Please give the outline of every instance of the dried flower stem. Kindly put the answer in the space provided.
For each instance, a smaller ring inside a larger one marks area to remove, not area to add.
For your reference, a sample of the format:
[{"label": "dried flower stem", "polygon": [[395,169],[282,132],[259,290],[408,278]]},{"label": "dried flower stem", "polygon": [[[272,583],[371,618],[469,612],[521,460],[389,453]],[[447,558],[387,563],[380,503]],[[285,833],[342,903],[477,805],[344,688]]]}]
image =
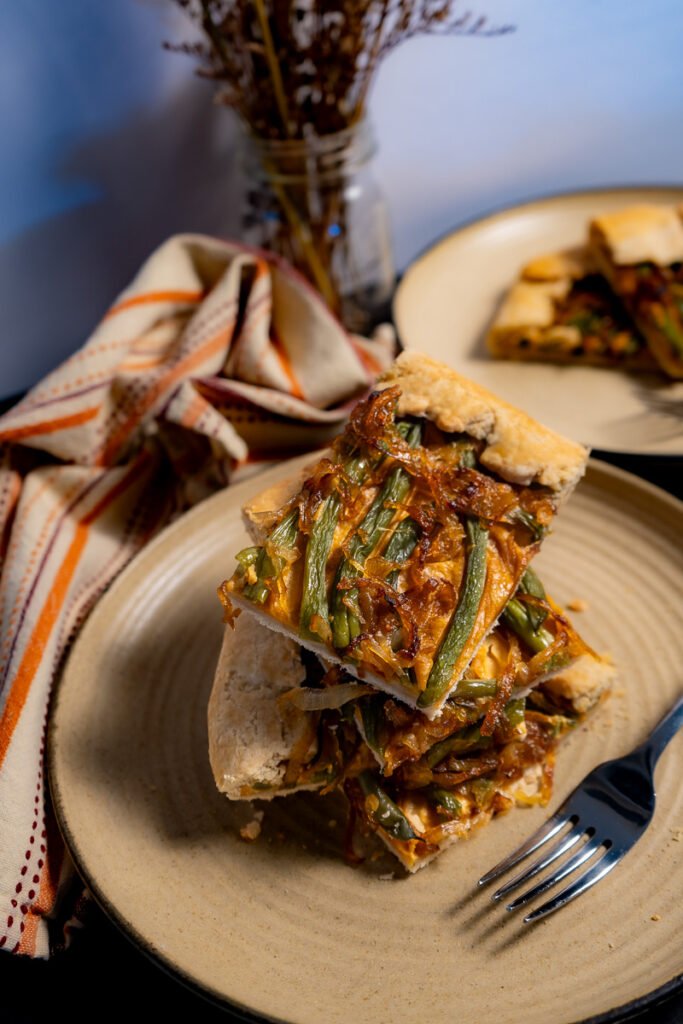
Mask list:
[{"label": "dried flower stem", "polygon": [[367,95],[373,76],[374,69],[377,65],[381,49],[383,30],[390,6],[391,0],[383,0],[382,6],[368,62],[371,71],[362,79],[356,104],[354,118],[358,119],[362,116],[365,106]]},{"label": "dried flower stem", "polygon": [[346,128],[362,117],[373,77],[384,58],[403,42],[419,34],[501,36],[513,30],[510,25],[490,26],[485,18],[467,11],[458,13],[461,0],[175,0],[202,29],[208,42],[170,47],[200,58],[200,73],[220,84],[219,100],[233,107],[246,122],[252,134],[266,138],[302,138],[311,133],[322,136]]},{"label": "dried flower stem", "polygon": [[255,139],[313,146],[292,173],[292,154],[282,155],[276,150],[262,160],[272,198],[260,200],[268,220],[266,243],[282,251],[307,274],[331,307],[339,312],[340,298],[336,274],[340,264],[350,269],[354,248],[350,241],[344,177],[348,170],[340,160],[337,185],[321,184],[320,169],[326,163],[310,157],[319,140],[340,139],[339,133],[355,127],[364,118],[369,91],[380,63],[401,43],[421,33],[481,36],[503,35],[512,30],[511,26],[489,26],[485,17],[459,12],[460,0],[175,0],[202,30],[206,41],[170,47],[200,59],[200,74],[218,83],[217,100],[233,108]]},{"label": "dried flower stem", "polygon": [[271,31],[263,0],[254,0],[254,4],[261,29],[267,59],[272,79],[276,102],[282,121],[285,135],[290,136],[288,110],[280,68],[275,50]]},{"label": "dried flower stem", "polygon": [[264,162],[264,166],[271,179],[271,187],[275,193],[289,223],[298,240],[310,271],[310,275],[325,301],[331,309],[336,310],[338,305],[338,298],[329,273],[325,269],[313,242],[309,226],[302,221],[297,212],[295,206],[290,200],[285,190],[277,180],[276,169]]}]

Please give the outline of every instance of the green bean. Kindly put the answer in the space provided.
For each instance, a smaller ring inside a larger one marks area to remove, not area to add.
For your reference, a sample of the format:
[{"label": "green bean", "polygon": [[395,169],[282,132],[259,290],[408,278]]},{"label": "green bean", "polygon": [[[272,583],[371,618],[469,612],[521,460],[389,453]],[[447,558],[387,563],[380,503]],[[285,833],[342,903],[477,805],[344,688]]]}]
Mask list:
[{"label": "green bean", "polygon": [[425,756],[426,763],[432,769],[451,754],[464,754],[476,749],[488,747],[491,743],[491,736],[482,736],[478,726],[472,726],[461,730],[432,746]]},{"label": "green bean", "polygon": [[[365,805],[366,812],[381,829],[395,839],[406,841],[418,838],[407,818],[396,804],[379,785],[373,775],[366,771],[357,778],[362,791],[366,798]],[[376,806],[372,805],[376,802]]]},{"label": "green bean", "polygon": [[515,632],[531,650],[538,654],[553,642],[553,635],[542,626],[538,629],[534,629],[527,613],[527,608],[516,598],[512,598],[505,607],[501,617],[506,626]]},{"label": "green bean", "polygon": [[[337,586],[342,579],[353,579],[362,573],[356,565],[364,563],[379,542],[395,515],[395,510],[392,506],[406,498],[411,486],[411,477],[402,467],[398,466],[390,471],[381,489],[370,506],[350,544],[348,559],[343,559],[338,569],[335,581],[335,594],[333,608],[333,643],[336,648],[343,649],[360,633],[360,623],[358,615],[349,609],[349,605],[355,606],[357,599],[357,591],[353,589],[346,593]],[[407,443],[412,447],[418,445],[421,435],[421,426],[411,424],[405,429]]]},{"label": "green bean", "polygon": [[263,580],[259,578],[254,584],[250,584],[244,588],[243,595],[253,602],[260,605],[265,604],[271,592],[270,589]]},{"label": "green bean", "polygon": [[467,468],[475,468],[477,464],[477,460],[475,451],[473,447],[469,445],[461,448],[460,461],[459,466]]},{"label": "green bean", "polygon": [[678,355],[683,357],[683,333],[670,314],[665,312],[659,325],[662,331]]},{"label": "green bean", "polygon": [[567,325],[576,327],[581,332],[582,336],[599,331],[602,322],[602,318],[595,314],[590,312],[582,312],[572,317],[567,321]]},{"label": "green bean", "polygon": [[486,579],[488,531],[478,520],[468,519],[466,525],[468,541],[468,550],[463,583],[457,607],[433,663],[425,688],[418,700],[418,707],[423,708],[436,704],[448,690],[455,666],[469,638],[477,616]]},{"label": "green bean", "polygon": [[[518,592],[531,596],[543,601],[547,600],[545,589],[540,579],[531,567],[527,567],[518,587]],[[533,629],[538,630],[547,617],[547,610],[531,603],[525,604],[526,610]]]},{"label": "green bean", "polygon": [[274,528],[269,536],[270,543],[277,547],[290,547],[295,542],[298,530],[298,508],[295,508]]},{"label": "green bean", "polygon": [[235,557],[245,569],[250,565],[253,565],[258,559],[261,549],[259,546],[251,546],[241,550]]},{"label": "green bean", "polygon": [[527,527],[532,533],[534,540],[540,540],[546,534],[546,527],[541,524],[532,514],[518,506],[510,515],[510,519],[515,522],[518,522]]},{"label": "green bean", "polygon": [[363,697],[357,702],[362,724],[365,741],[371,750],[383,757],[384,753],[384,746],[379,739],[379,728],[381,720],[381,714],[384,704],[384,696],[379,695]]},{"label": "green bean", "polygon": [[[262,547],[254,565],[257,577],[256,582],[245,587],[243,592],[245,597],[254,602],[260,604],[265,603],[270,592],[264,581],[277,575],[277,570],[280,566],[274,563],[266,548]],[[267,542],[275,548],[290,548],[295,546],[298,533],[298,508],[295,508],[286,515],[270,534]]]},{"label": "green bean", "polygon": [[462,806],[459,800],[449,791],[443,788],[436,786],[429,786],[426,790],[425,794],[431,803],[435,805],[438,811],[444,811],[453,816],[460,816],[462,810]]},{"label": "green bean", "polygon": [[319,631],[311,628],[311,622],[315,615],[327,625],[328,607],[326,585],[326,566],[338,520],[341,502],[338,494],[332,494],[325,500],[321,513],[313,525],[306,548],[302,597],[300,613],[299,632],[304,639],[320,638]]},{"label": "green bean", "polygon": [[[311,623],[314,617],[327,626],[329,613],[327,592],[326,567],[341,508],[341,498],[337,492],[331,494],[325,499],[322,509],[312,527],[306,548],[299,630],[300,635],[306,639],[325,639],[319,631],[311,628]],[[344,466],[346,474],[353,483],[360,483],[368,468],[367,459],[357,455]]]},{"label": "green bean", "polygon": [[544,675],[548,675],[568,665],[573,660],[570,654],[566,651],[558,651],[545,661],[543,667]]},{"label": "green bean", "polygon": [[456,688],[449,699],[469,699],[486,698],[495,696],[498,683],[496,679],[481,680],[479,679],[461,679]]},{"label": "green bean", "polygon": [[349,609],[344,605],[335,596],[335,603],[332,622],[333,636],[333,644],[336,649],[345,649],[350,643],[352,638],[349,620]]},{"label": "green bean", "polygon": [[478,809],[484,809],[489,806],[496,792],[496,788],[492,779],[484,778],[473,779],[468,786],[471,794],[474,799]]},{"label": "green bean", "polygon": [[[395,509],[386,507],[387,504],[394,504],[401,501],[407,494],[411,485],[411,478],[402,467],[396,466],[389,474],[384,484],[368,510],[351,544],[350,554],[353,561],[363,562],[367,559],[381,539],[387,527],[395,515]],[[420,426],[414,426],[408,433],[406,440],[412,448],[420,441]]]},{"label": "green bean", "polygon": [[[239,571],[241,580],[248,579],[248,569],[252,566],[257,567],[261,558],[263,553],[263,548],[256,546],[251,546],[241,550],[235,555],[240,567]],[[245,594],[255,601],[258,593],[260,599],[262,595],[261,586],[265,592],[258,602],[263,603],[268,596],[268,592],[264,584],[259,584],[258,578],[253,584],[247,582],[243,589]],[[254,572],[258,573],[256,567]]]},{"label": "green bean", "polygon": [[[385,559],[389,562],[402,564],[410,558],[417,544],[420,529],[413,519],[407,517],[400,522],[392,534],[384,553]],[[400,572],[398,568],[391,571],[387,579],[390,586],[395,587]]]},{"label": "green bean", "polygon": [[535,571],[531,566],[528,565],[522,577],[518,588],[524,593],[534,596],[545,601],[546,595],[544,586],[542,582]]},{"label": "green bean", "polygon": [[522,725],[525,720],[525,706],[526,702],[524,698],[510,700],[504,707],[503,712],[509,726],[514,729]]}]

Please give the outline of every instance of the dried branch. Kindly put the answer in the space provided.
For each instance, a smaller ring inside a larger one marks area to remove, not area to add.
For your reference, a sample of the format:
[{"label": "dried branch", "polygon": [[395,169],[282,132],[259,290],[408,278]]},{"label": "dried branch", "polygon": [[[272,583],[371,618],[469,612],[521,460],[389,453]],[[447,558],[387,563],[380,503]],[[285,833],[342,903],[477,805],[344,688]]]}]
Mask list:
[{"label": "dried branch", "polygon": [[267,138],[304,138],[307,134],[325,135],[350,126],[363,116],[371,83],[382,60],[404,42],[418,35],[502,36],[514,30],[512,25],[490,25],[486,17],[467,11],[460,13],[459,0],[175,0],[203,33],[205,41],[167,45],[168,49],[188,55],[199,61],[198,74],[217,83],[217,101],[234,107],[254,134]]},{"label": "dried branch", "polygon": [[[459,0],[175,0],[203,33],[203,39],[167,47],[197,60],[198,74],[216,83],[216,100],[233,108],[251,132],[255,151],[260,149],[260,169],[267,180],[260,180],[258,166],[251,178],[249,202],[251,226],[259,229],[257,244],[277,251],[307,275],[328,303],[354,329],[364,331],[372,297],[388,287],[381,253],[377,263],[379,278],[365,279],[358,268],[367,266],[367,242],[363,240],[363,261],[355,260],[342,169],[344,156],[337,153],[339,181],[329,181],[330,152],[325,161],[316,152],[316,144],[324,148],[333,134],[354,127],[364,116],[368,93],[381,60],[405,41],[421,34],[496,36],[511,31],[511,26],[490,26],[486,18],[459,9]],[[362,137],[362,132],[348,132],[341,149],[348,138]],[[318,158],[326,173],[318,176]]]}]

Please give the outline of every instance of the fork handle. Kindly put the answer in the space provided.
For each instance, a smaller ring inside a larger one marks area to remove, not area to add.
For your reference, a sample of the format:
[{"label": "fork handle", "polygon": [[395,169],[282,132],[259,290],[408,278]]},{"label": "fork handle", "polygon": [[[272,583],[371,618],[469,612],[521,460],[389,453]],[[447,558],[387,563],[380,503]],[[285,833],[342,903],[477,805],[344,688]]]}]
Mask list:
[{"label": "fork handle", "polygon": [[636,751],[645,757],[653,769],[664,749],[683,724],[683,696],[681,696],[671,709],[661,720],[644,743]]}]

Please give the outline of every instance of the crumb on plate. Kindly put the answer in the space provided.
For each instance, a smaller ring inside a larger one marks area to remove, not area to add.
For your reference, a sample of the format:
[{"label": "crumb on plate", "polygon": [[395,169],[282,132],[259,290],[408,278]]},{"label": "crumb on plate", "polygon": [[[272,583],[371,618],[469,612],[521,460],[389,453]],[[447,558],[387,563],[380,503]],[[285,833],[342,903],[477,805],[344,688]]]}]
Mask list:
[{"label": "crumb on plate", "polygon": [[240,835],[246,842],[253,842],[258,838],[261,832],[261,825],[264,815],[264,811],[255,811],[253,819],[240,829]]}]

